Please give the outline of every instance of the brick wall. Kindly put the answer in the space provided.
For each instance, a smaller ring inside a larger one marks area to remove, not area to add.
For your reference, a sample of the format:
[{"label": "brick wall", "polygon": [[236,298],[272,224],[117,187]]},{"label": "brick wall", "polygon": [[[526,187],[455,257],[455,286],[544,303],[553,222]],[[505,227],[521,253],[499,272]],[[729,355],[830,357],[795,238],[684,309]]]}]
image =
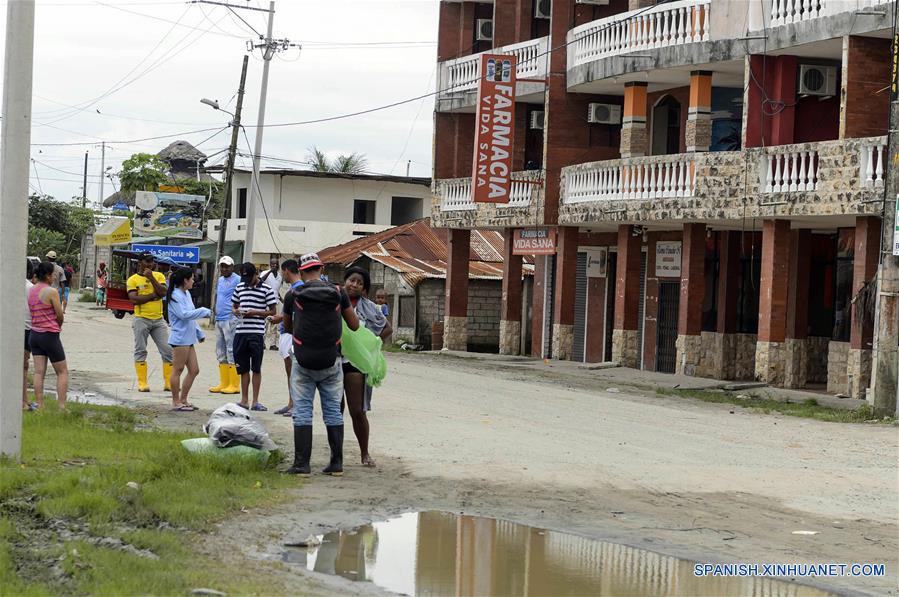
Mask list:
[{"label": "brick wall", "polygon": [[849,138],[884,135],[887,131],[889,100],[889,91],[884,89],[889,83],[890,40],[870,37],[851,36],[844,38],[843,93],[845,97],[841,122],[841,138]]},{"label": "brick wall", "polygon": [[[498,352],[499,343],[499,328],[502,290],[500,280],[469,280],[468,314],[468,339],[469,349],[474,350]],[[418,297],[416,329],[416,341],[427,349],[431,349],[431,327],[434,322],[442,322],[444,315],[444,280],[427,279],[418,285],[417,290]]]},{"label": "brick wall", "polygon": [[438,179],[446,179],[471,176],[474,146],[475,120],[475,115],[470,113],[436,113],[435,117],[434,176]]}]

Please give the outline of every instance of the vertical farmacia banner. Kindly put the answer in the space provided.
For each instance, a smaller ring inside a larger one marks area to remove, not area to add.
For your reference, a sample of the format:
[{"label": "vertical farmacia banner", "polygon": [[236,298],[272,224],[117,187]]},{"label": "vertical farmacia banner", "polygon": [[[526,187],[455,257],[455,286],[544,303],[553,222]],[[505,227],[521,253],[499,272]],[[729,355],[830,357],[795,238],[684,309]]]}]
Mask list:
[{"label": "vertical farmacia banner", "polygon": [[508,203],[510,199],[515,120],[516,57],[512,55],[485,54],[481,56],[480,73],[478,88],[473,174],[472,196],[473,202]]}]

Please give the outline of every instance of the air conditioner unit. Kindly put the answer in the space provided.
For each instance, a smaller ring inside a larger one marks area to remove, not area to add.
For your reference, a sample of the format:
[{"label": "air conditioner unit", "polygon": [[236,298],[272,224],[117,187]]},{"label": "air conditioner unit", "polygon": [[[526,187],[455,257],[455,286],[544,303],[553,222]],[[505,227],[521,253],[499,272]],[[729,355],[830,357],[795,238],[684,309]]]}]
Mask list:
[{"label": "air conditioner unit", "polygon": [[798,92],[800,95],[815,96],[836,96],[837,70],[835,66],[804,65],[800,65],[799,88]]},{"label": "air conditioner unit", "polygon": [[477,41],[493,41],[493,19],[477,19],[476,37]]},{"label": "air conditioner unit", "polygon": [[549,19],[551,15],[551,0],[535,0],[535,12],[534,17],[540,19]]},{"label": "air conditioner unit", "polygon": [[575,4],[598,5],[609,5],[610,0],[575,0]]},{"label": "air conditioner unit", "polygon": [[587,119],[589,123],[608,124],[616,125],[621,123],[622,109],[621,105],[597,103],[590,103],[588,106],[588,114]]},{"label": "air conditioner unit", "polygon": [[530,115],[530,129],[535,130],[544,130],[544,121],[545,111],[533,111]]}]

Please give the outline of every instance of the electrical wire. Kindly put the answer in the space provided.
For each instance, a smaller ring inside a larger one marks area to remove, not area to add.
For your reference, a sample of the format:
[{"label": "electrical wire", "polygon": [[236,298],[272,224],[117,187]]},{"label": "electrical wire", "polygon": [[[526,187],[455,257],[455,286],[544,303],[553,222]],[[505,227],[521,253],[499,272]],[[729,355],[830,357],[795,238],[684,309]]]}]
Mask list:
[{"label": "electrical wire", "polygon": [[35,176],[37,180],[39,189],[40,190],[40,194],[42,195],[45,193],[43,193],[41,181],[37,170],[36,164],[36,160],[32,159],[31,161]]},{"label": "electrical wire", "polygon": [[[104,141],[108,144],[131,144],[146,141],[156,140],[189,135],[218,130],[218,127],[213,127],[162,135],[129,140],[110,140]],[[54,143],[31,143],[31,146],[72,146],[95,145],[96,141],[78,142]]]},{"label": "electrical wire", "polygon": [[[263,211],[269,233],[273,244],[278,254],[283,254],[279,248],[272,229],[271,224],[259,182],[258,178],[254,172],[251,176]],[[241,125],[241,130],[249,151],[251,155],[253,152],[248,136],[244,127]],[[253,247],[249,247],[250,251],[252,251]],[[230,200],[230,198],[226,198],[226,200]]]}]

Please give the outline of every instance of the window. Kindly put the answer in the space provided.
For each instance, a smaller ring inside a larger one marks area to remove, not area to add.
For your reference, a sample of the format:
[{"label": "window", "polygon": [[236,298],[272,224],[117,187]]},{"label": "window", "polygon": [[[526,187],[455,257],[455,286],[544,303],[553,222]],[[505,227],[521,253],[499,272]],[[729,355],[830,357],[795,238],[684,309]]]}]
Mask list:
[{"label": "window", "polygon": [[354,200],[353,223],[356,224],[375,224],[375,210],[376,202],[371,200]]},{"label": "window", "polygon": [[413,197],[392,197],[391,214],[391,226],[403,225],[423,217],[422,206],[422,199]]},{"label": "window", "polygon": [[415,296],[399,296],[398,327],[414,327],[415,319]]},{"label": "window", "polygon": [[237,218],[247,218],[247,188],[238,188],[238,210]]}]

